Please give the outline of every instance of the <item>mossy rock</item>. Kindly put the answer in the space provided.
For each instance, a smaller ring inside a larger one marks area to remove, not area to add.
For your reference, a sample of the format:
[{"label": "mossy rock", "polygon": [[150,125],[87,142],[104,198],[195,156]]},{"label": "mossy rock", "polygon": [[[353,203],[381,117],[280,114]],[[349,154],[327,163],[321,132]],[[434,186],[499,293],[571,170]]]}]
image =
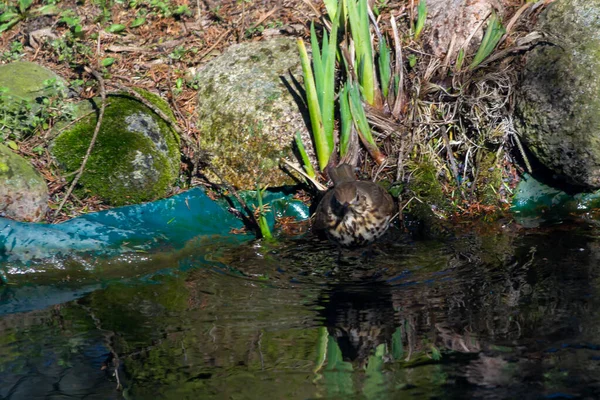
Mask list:
[{"label": "mossy rock", "polygon": [[[52,71],[42,66],[31,62],[19,61],[0,66],[0,88],[8,89],[3,94],[3,96],[9,96],[17,100],[34,101],[41,97],[52,95],[55,89],[50,86],[45,82],[52,80],[66,87],[64,80]],[[62,91],[67,91],[63,87]]]},{"label": "mossy rock", "polygon": [[[199,72],[199,102],[198,113],[201,145],[212,155],[212,162],[221,172],[222,176],[236,187],[244,189],[254,189],[256,184],[280,186],[294,182],[277,167],[281,157],[294,157],[291,149],[295,133],[300,131],[307,148],[312,151],[310,138],[305,121],[290,90],[294,85],[290,73],[297,79],[302,76],[297,46],[294,39],[281,38],[273,40],[234,45],[220,56],[212,60]],[[219,180],[208,172],[208,178]]]},{"label": "mossy rock", "polygon": [[600,35],[600,0],[559,0],[552,3],[540,17],[536,30],[547,32],[555,43],[551,45],[538,46],[528,54],[525,69],[517,103],[518,128],[530,150],[543,164],[568,183],[586,188],[600,188],[600,111]]},{"label": "mossy rock", "polygon": [[13,152],[5,146],[0,144],[0,216],[5,216],[16,220],[36,222],[41,220],[45,215],[48,208],[48,188],[43,178],[32,166],[27,160]]},{"label": "mossy rock", "polygon": [[[179,149],[179,137],[166,122],[150,109],[132,97],[123,94],[107,96],[107,104],[103,120],[96,142],[79,183],[81,191],[86,194],[98,196],[108,203],[115,206],[155,200],[168,194],[179,173],[180,154]],[[94,100],[78,104],[78,115],[87,115],[63,132],[54,140],[50,148],[52,154],[65,174],[77,171],[88,149],[95,127],[101,99]],[[173,116],[167,105],[160,97],[143,90],[136,91],[169,116]]]}]

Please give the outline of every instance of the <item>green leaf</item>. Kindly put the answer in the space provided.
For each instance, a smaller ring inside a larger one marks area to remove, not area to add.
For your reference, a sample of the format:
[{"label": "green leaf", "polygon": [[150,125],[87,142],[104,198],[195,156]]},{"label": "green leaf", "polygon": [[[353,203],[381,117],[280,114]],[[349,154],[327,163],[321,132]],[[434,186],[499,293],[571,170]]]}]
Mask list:
[{"label": "green leaf", "polygon": [[121,32],[126,29],[126,26],[122,24],[112,24],[107,30],[108,32],[113,33],[117,33]]},{"label": "green leaf", "polygon": [[20,18],[15,18],[15,19],[9,22],[0,25],[0,33],[5,31],[11,28],[16,24],[19,22]]},{"label": "green leaf", "polygon": [[261,190],[260,186],[257,183],[257,188],[256,192],[259,212],[258,215],[258,222],[261,234],[263,238],[268,239],[272,239],[272,235],[265,215],[263,204],[263,192],[266,188]]},{"label": "green leaf", "polygon": [[327,139],[325,137],[323,126],[323,120],[321,115],[315,82],[308,55],[303,39],[297,39],[303,73],[308,108],[311,121],[311,126],[320,170],[323,171],[327,165],[332,151],[329,147]]},{"label": "green leaf", "polygon": [[335,102],[335,69],[336,59],[337,37],[338,23],[336,19],[333,23],[329,43],[324,39],[323,46],[323,63],[324,81],[321,87],[323,94],[321,109],[324,131],[330,151],[333,152],[334,146],[334,138],[335,118],[334,114]]},{"label": "green leaf", "polygon": [[6,145],[13,150],[17,151],[19,148],[18,144],[14,141],[10,140],[6,142]]},{"label": "green leaf", "polygon": [[39,15],[57,15],[59,11],[59,10],[57,6],[52,4],[49,4],[38,8],[34,10],[35,13]]},{"label": "green leaf", "polygon": [[108,58],[104,58],[101,62],[101,65],[104,67],[108,67],[112,65],[115,61],[115,58],[110,57],[106,57]]},{"label": "green leaf", "polygon": [[455,65],[455,71],[459,71],[462,67],[462,65],[464,61],[465,52],[464,48],[461,48],[459,51]]},{"label": "green leaf", "polygon": [[33,1],[34,0],[19,0],[19,9],[22,14],[26,12],[28,8],[32,5]]},{"label": "green leaf", "polygon": [[144,17],[138,17],[131,22],[130,27],[130,28],[134,28],[138,27],[142,25],[146,22],[146,18]]},{"label": "green leaf", "polygon": [[370,31],[369,18],[367,10],[367,0],[346,0],[346,4],[350,23],[352,39],[354,43],[356,52],[355,61],[355,68],[357,71],[362,93],[367,103],[373,105],[375,101],[375,70],[372,45]]},{"label": "green leaf", "polygon": [[361,100],[359,90],[355,85],[351,85],[349,91],[349,99],[350,111],[360,139],[364,146],[375,161],[380,165],[385,161],[385,157],[378,148],[372,136],[370,128]]},{"label": "green leaf", "polygon": [[415,30],[414,37],[416,41],[419,37],[424,27],[427,15],[427,9],[426,0],[421,0],[417,8],[417,19],[415,27]]},{"label": "green leaf", "polygon": [[14,12],[6,12],[1,15],[0,16],[0,22],[5,22],[13,20],[14,18],[18,18],[19,16],[19,14]]},{"label": "green leaf", "polygon": [[315,173],[307,153],[302,140],[300,132],[297,132],[295,139],[296,144],[302,160],[304,168],[308,176],[315,179]]},{"label": "green leaf", "polygon": [[348,97],[349,93],[349,85],[350,85],[347,81],[346,83],[340,92],[339,98],[340,108],[340,121],[341,125],[340,132],[340,156],[342,157],[346,155],[348,151],[348,147],[350,142],[350,138],[352,125],[352,115],[351,115]]},{"label": "green leaf", "polygon": [[380,75],[382,92],[384,97],[388,97],[389,86],[391,78],[391,60],[390,62],[391,55],[390,51],[387,45],[386,41],[383,37],[379,44],[379,71]]},{"label": "green leaf", "polygon": [[335,20],[337,15],[338,9],[338,0],[324,0],[324,3],[326,7],[327,13],[331,21]]},{"label": "green leaf", "polygon": [[411,54],[407,56],[407,58],[409,62],[409,66],[412,68],[416,65],[417,61],[417,57],[413,54]]},{"label": "green leaf", "polygon": [[485,60],[493,51],[503,35],[507,32],[494,11],[490,18],[486,31],[479,48],[472,62],[468,68],[472,70]]}]

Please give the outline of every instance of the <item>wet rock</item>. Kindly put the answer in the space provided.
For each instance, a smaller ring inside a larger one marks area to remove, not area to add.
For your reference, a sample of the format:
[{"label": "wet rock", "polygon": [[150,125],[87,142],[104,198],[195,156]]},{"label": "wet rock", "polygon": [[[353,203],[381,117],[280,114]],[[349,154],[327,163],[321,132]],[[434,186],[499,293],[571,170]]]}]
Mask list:
[{"label": "wet rock", "polygon": [[[165,121],[138,100],[126,95],[110,95],[96,143],[79,182],[83,193],[100,197],[111,205],[133,204],[157,199],[167,195],[178,176],[180,158],[178,137]],[[96,111],[100,106],[100,99],[95,99],[90,102],[81,103],[78,107],[78,114],[88,115],[59,135],[50,146],[51,153],[65,174],[72,173],[79,168],[93,135],[97,119]],[[168,115],[173,116],[167,104],[157,96],[145,91],[138,92]]]},{"label": "wet rock", "polygon": [[[471,54],[476,51],[483,37],[484,31],[478,24],[496,7],[500,7],[499,0],[427,0],[427,20],[425,28],[428,33],[421,36],[426,48],[437,57],[445,57],[449,49],[453,36],[456,36],[452,54],[458,54],[458,50],[464,45],[474,31],[474,35],[467,49],[467,54]],[[456,59],[452,55],[451,60]]]},{"label": "wet rock", "polygon": [[[296,102],[287,85],[295,89],[289,71],[299,80],[302,76],[297,46],[295,40],[283,38],[273,40],[235,45],[206,65],[199,73],[199,104],[198,111],[201,145],[213,155],[212,162],[220,171],[224,178],[237,187],[245,189],[254,189],[257,182],[263,185],[279,186],[293,182],[278,168],[279,158],[287,156],[293,157],[292,150],[293,137],[297,131],[301,132],[307,147],[311,147],[306,124]],[[210,174],[208,178],[219,180]]]},{"label": "wet rock", "polygon": [[44,180],[40,174],[34,169],[28,161],[13,152],[5,146],[0,144],[0,215],[8,217],[16,220],[37,222],[43,218],[48,208],[48,189]]},{"label": "wet rock", "polygon": [[535,156],[559,178],[571,184],[587,188],[600,188],[600,95],[600,76],[596,73],[600,68],[600,0],[560,0],[551,4],[540,17],[536,30],[545,32],[555,38],[555,45],[539,46],[528,54],[522,84],[517,102],[518,128],[526,143]]}]

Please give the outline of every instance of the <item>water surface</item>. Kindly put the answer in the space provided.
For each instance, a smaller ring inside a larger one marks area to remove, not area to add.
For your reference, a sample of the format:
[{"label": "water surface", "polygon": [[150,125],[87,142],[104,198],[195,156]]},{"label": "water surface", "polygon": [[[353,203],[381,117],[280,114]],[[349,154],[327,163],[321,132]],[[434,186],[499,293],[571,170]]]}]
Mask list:
[{"label": "water surface", "polygon": [[[543,228],[522,230],[515,226],[485,225],[468,228],[468,233],[433,239],[415,239],[396,230],[370,249],[340,252],[333,246],[309,237],[283,240],[277,243],[249,242],[240,246],[193,241],[183,250],[120,257],[102,265],[115,279],[101,282],[78,276],[77,271],[86,270],[84,259],[69,259],[68,274],[45,283],[42,290],[65,294],[46,304],[35,300],[42,285],[14,283],[0,290],[0,399],[329,399],[600,398],[599,230],[592,221],[580,221]],[[120,278],[126,268],[132,273]]]}]

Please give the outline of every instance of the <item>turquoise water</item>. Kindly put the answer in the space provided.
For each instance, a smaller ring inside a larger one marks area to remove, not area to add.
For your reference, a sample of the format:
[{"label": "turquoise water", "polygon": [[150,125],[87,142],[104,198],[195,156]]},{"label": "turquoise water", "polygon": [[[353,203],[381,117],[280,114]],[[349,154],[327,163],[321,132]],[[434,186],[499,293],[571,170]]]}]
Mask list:
[{"label": "turquoise water", "polygon": [[[398,399],[600,398],[600,380],[600,231],[593,220],[581,220],[543,228],[525,229],[512,224],[480,225],[464,228],[467,233],[435,239],[415,238],[396,229],[370,249],[342,251],[308,236],[276,242],[214,243],[209,239],[191,240],[182,248],[165,248],[151,252],[125,254],[101,262],[83,255],[53,259],[46,272],[27,285],[16,278],[0,289],[0,399]],[[96,280],[86,270],[99,268],[111,279]]]}]

